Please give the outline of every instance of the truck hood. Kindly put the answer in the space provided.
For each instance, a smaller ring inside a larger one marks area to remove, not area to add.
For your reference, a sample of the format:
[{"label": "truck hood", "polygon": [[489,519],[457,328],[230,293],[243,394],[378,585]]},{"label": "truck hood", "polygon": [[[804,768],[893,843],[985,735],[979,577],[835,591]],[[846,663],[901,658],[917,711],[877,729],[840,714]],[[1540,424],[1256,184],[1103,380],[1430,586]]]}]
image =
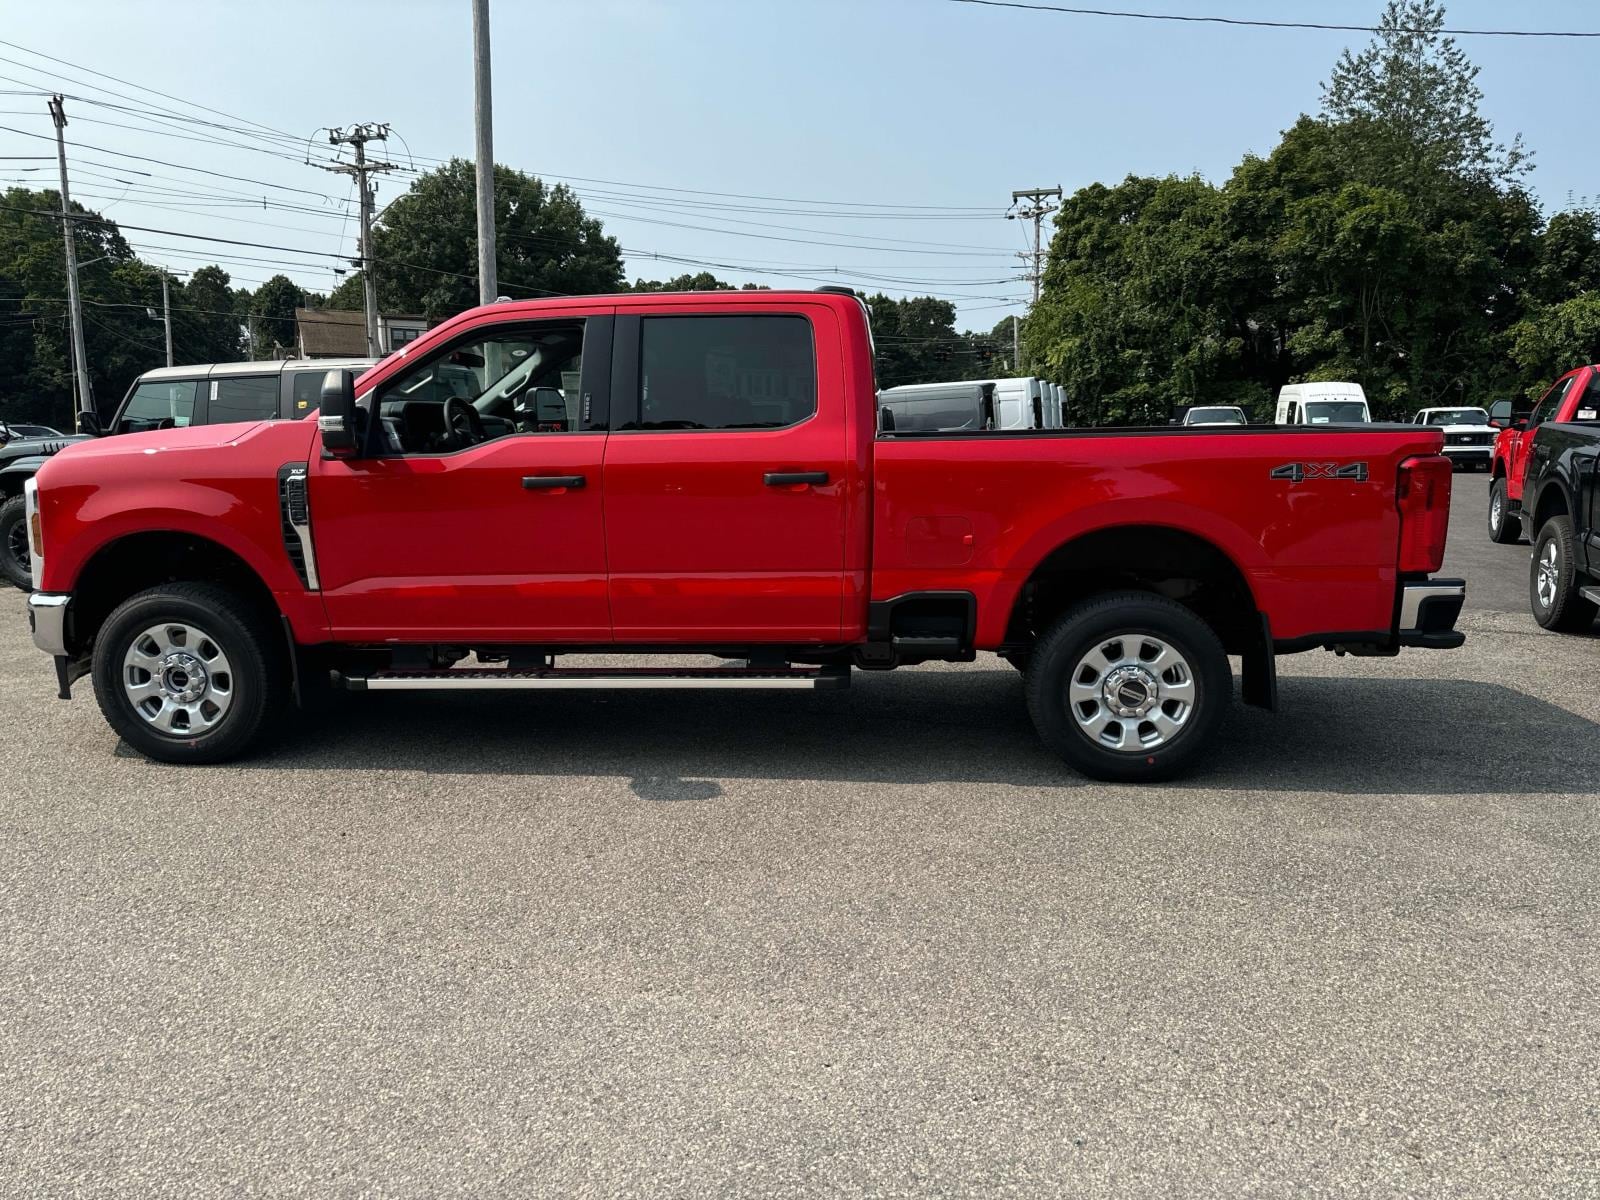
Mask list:
[{"label": "truck hood", "polygon": [[87,458],[111,455],[122,456],[137,454],[155,455],[167,451],[195,450],[235,444],[266,423],[257,421],[176,428],[135,433],[109,435],[74,443],[64,448],[57,457],[63,460],[80,461]]}]

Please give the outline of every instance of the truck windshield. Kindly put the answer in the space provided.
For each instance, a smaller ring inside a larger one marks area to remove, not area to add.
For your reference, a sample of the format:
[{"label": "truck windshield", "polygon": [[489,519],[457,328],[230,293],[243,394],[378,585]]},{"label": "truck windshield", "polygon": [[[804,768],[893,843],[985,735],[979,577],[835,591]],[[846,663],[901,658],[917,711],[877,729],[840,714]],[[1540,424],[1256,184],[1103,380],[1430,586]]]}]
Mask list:
[{"label": "truck windshield", "polygon": [[1426,423],[1432,425],[1488,425],[1488,413],[1482,408],[1461,408],[1434,410],[1428,414]]},{"label": "truck windshield", "polygon": [[1243,411],[1235,407],[1192,408],[1188,415],[1189,423],[1210,423],[1245,424]]},{"label": "truck windshield", "polygon": [[1369,420],[1365,404],[1360,401],[1309,401],[1305,406],[1307,422],[1315,424],[1332,423],[1363,423]]}]

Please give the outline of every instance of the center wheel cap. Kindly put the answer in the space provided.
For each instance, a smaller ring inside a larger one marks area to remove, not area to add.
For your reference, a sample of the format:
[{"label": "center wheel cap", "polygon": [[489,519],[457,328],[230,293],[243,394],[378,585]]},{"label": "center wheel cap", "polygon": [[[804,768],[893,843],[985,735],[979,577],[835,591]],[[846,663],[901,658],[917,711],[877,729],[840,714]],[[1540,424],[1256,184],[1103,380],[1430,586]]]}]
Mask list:
[{"label": "center wheel cap", "polygon": [[1143,717],[1156,706],[1160,698],[1160,684],[1155,675],[1141,666],[1129,664],[1119,667],[1107,673],[1102,689],[1103,700],[1107,708],[1120,717],[1131,718]]},{"label": "center wheel cap", "polygon": [[208,686],[208,675],[203,663],[195,656],[182,652],[172,652],[162,658],[158,675],[162,691],[176,704],[192,704],[205,694]]}]

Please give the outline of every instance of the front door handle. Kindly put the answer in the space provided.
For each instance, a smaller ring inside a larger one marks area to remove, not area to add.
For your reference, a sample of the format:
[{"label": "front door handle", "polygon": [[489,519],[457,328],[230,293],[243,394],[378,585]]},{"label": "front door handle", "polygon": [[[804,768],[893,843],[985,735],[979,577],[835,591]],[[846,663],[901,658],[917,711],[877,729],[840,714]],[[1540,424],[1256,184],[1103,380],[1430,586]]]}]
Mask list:
[{"label": "front door handle", "polygon": [[827,471],[796,471],[794,472],[766,472],[763,477],[766,486],[780,486],[806,484],[826,484],[830,478]]},{"label": "front door handle", "polygon": [[527,490],[569,488],[583,488],[586,483],[586,477],[580,473],[576,475],[554,475],[526,476],[522,477],[522,487]]}]

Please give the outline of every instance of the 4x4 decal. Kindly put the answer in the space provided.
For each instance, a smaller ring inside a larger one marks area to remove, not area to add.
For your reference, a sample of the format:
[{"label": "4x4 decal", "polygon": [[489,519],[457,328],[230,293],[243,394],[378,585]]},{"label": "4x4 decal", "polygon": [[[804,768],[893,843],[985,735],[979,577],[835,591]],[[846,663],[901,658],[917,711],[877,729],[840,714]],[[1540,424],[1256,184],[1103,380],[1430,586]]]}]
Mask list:
[{"label": "4x4 decal", "polygon": [[1346,463],[1328,462],[1312,462],[1304,463],[1294,462],[1273,468],[1270,473],[1271,479],[1286,479],[1294,483],[1312,480],[1330,480],[1339,479],[1366,482],[1370,475],[1367,462]]}]

